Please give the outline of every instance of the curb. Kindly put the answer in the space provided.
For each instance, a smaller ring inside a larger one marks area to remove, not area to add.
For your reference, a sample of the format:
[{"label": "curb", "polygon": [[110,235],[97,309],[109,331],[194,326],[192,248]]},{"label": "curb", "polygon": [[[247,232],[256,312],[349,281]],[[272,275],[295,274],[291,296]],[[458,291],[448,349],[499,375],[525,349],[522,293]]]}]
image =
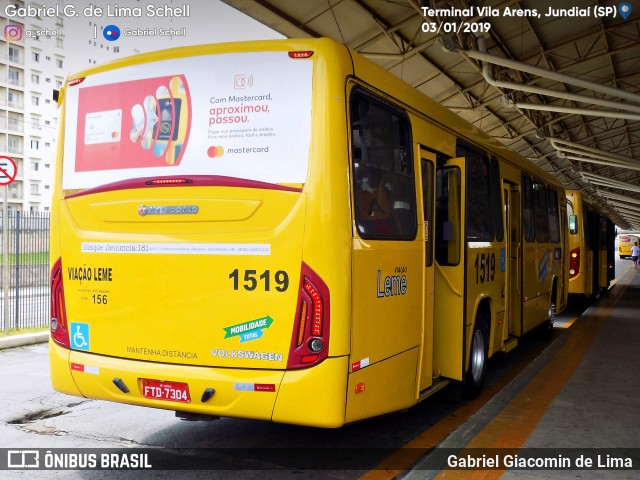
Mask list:
[{"label": "curb", "polygon": [[4,338],[0,338],[0,350],[11,348],[24,346],[47,342],[49,338],[49,331],[45,331],[32,334],[24,334],[14,335]]}]

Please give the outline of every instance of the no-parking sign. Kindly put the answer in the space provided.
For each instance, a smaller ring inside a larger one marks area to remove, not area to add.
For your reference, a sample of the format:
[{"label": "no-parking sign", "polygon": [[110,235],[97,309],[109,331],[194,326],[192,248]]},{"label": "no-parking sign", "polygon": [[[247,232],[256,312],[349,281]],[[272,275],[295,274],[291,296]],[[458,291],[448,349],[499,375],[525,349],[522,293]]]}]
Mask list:
[{"label": "no-parking sign", "polygon": [[12,158],[4,156],[0,156],[0,186],[4,186],[8,185],[14,181],[17,175],[17,164]]}]

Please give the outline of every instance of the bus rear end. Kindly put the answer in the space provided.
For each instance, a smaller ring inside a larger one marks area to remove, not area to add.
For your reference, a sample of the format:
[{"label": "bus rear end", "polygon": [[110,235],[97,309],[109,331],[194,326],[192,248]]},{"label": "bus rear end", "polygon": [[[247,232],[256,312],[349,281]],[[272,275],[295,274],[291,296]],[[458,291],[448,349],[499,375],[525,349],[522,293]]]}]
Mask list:
[{"label": "bus rear end", "polygon": [[[317,214],[322,199],[309,157],[313,148],[311,111],[321,94],[313,92],[314,61],[307,49],[286,41],[271,51],[250,52],[251,46],[212,51],[180,49],[130,59],[72,77],[63,91],[64,125],[53,212],[51,256],[51,370],[54,389],[68,394],[199,414],[251,418],[321,426],[340,426],[344,421],[344,393],[348,368],[347,347],[329,344],[337,324],[329,321],[333,312],[340,312],[341,295],[350,295],[335,288],[336,278],[345,277],[315,253],[305,254],[322,241],[327,255],[348,266],[349,260],[332,251],[332,237],[310,239],[309,234],[328,234],[320,228],[306,228],[308,216]],[[348,228],[348,217],[335,210],[335,220]]]},{"label": "bus rear end", "polygon": [[620,259],[624,259],[631,256],[632,252],[632,248],[635,242],[638,242],[638,237],[631,235],[619,235],[618,240],[618,251]]}]

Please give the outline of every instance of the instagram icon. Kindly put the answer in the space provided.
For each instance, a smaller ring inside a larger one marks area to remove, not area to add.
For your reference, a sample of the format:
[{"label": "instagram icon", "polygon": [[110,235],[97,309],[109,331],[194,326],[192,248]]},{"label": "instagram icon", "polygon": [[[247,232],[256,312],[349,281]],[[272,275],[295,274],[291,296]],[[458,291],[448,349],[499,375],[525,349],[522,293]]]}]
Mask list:
[{"label": "instagram icon", "polygon": [[23,29],[22,25],[14,24],[7,24],[4,29],[4,37],[6,41],[13,42],[17,42],[22,40],[23,34]]}]

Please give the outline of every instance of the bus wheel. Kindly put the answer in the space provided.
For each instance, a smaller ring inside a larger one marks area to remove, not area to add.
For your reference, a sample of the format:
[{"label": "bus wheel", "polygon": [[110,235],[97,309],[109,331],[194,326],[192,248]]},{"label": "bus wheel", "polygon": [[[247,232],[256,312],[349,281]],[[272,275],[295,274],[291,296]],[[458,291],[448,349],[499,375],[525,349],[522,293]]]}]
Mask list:
[{"label": "bus wheel", "polygon": [[488,353],[488,339],[489,337],[488,328],[483,314],[478,313],[475,323],[472,339],[469,366],[464,378],[462,390],[463,398],[470,399],[477,398],[482,390],[487,367]]},{"label": "bus wheel", "polygon": [[543,326],[542,334],[542,338],[546,340],[550,340],[552,338],[554,326],[555,318],[556,307],[555,302],[551,301],[549,308],[548,317]]}]

